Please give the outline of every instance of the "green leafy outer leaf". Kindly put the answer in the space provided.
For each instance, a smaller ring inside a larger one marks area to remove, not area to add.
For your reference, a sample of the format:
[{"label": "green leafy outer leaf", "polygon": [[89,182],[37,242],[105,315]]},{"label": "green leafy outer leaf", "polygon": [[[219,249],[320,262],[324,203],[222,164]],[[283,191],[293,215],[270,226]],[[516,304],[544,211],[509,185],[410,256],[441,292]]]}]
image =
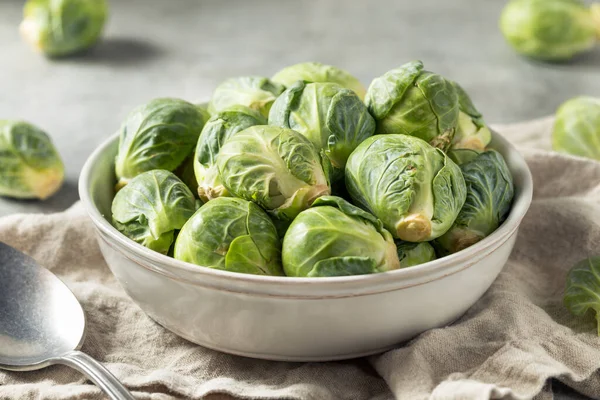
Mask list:
[{"label": "green leafy outer leaf", "polygon": [[432,245],[428,242],[412,243],[410,242],[396,241],[397,251],[401,267],[404,268],[413,266],[425,263],[436,259],[435,251]]},{"label": "green leafy outer leaf", "polygon": [[466,193],[465,183],[459,167],[441,151],[429,145],[423,140],[408,135],[376,135],[362,142],[351,155],[346,166],[346,187],[354,202],[381,219],[384,225],[395,237],[408,241],[418,242],[431,240],[444,234],[451,226],[465,201]]},{"label": "green leafy outer leaf", "polygon": [[292,130],[273,126],[253,126],[235,134],[222,146],[217,158],[218,169],[224,186],[235,196],[257,203],[276,217],[285,221],[290,221],[301,211],[309,206],[317,197],[331,193],[328,182],[322,167],[320,158],[315,148],[304,136]]},{"label": "green leafy outer leaf", "polygon": [[294,219],[284,237],[282,256],[285,275],[301,277],[338,276],[373,273],[396,269],[400,267],[395,245],[390,233],[383,228],[381,222],[372,215],[335,196],[325,196],[316,200],[310,209],[303,211]]},{"label": "green leafy outer leaf", "polygon": [[461,165],[467,162],[471,161],[478,156],[481,152],[476,150],[470,149],[450,149],[447,154],[453,162],[454,161],[457,165]]},{"label": "green leafy outer leaf", "polygon": [[61,159],[50,138],[46,133],[34,126],[25,122],[17,121],[0,120],[0,196],[7,196],[19,198],[37,198],[44,199],[56,192],[62,184],[64,176],[64,167]]},{"label": "green leafy outer leaf", "polygon": [[423,70],[423,65],[421,61],[413,61],[393,70],[389,71],[382,76],[373,80],[367,92],[365,103],[377,122],[376,134],[404,134],[419,137],[434,146],[446,151],[453,139],[458,123],[459,110],[458,95],[453,84],[439,75]]},{"label": "green leafy outer leaf", "polygon": [[568,273],[564,298],[564,303],[567,309],[575,316],[582,316],[591,309],[595,312],[598,323],[598,336],[600,336],[600,257],[591,257],[577,263]]},{"label": "green leafy outer leaf", "polygon": [[471,149],[483,151],[491,141],[491,132],[485,123],[481,114],[475,107],[465,90],[457,82],[452,82],[457,92],[459,100],[459,108],[460,110],[457,130],[451,145],[453,149]]},{"label": "green leafy outer leaf", "polygon": [[205,122],[204,115],[196,106],[183,100],[168,98],[160,98],[138,107],[130,113],[120,129],[119,147],[116,159],[116,174],[122,186],[140,173],[156,169],[175,170],[193,151]]},{"label": "green leafy outer leaf", "polygon": [[193,263],[200,266],[236,272],[263,275],[283,275],[281,264],[281,244],[274,226],[266,213],[259,207],[253,203],[242,199],[222,197],[209,202],[198,210],[189,220],[181,230],[175,244],[174,257],[180,260]]},{"label": "green leafy outer leaf", "polygon": [[552,136],[552,146],[554,150],[574,155],[600,160],[600,99],[589,97],[577,97],[569,100],[560,106],[556,114],[556,118]]},{"label": "green leafy outer leaf", "polygon": [[508,215],[514,195],[514,188],[512,176],[502,156],[493,150],[482,153],[472,160],[460,165],[467,188],[467,198],[451,229],[438,239],[437,243],[450,253],[459,251],[477,242],[495,231]]},{"label": "green leafy outer leaf", "polygon": [[212,114],[222,111],[236,105],[243,105],[260,112],[263,116],[267,117],[271,106],[275,100],[285,89],[283,85],[271,81],[267,78],[262,77],[248,76],[228,79],[219,85],[215,90],[209,103],[208,111]]},{"label": "green leafy outer leaf", "polygon": [[582,1],[574,0],[512,0],[505,6],[500,19],[500,28],[507,41],[517,52],[530,57],[545,60],[567,60],[580,53],[593,48],[596,42],[599,30],[598,22],[594,20],[589,8]]},{"label": "green leafy outer leaf", "polygon": [[108,12],[108,3],[104,0],[27,0],[24,9],[24,19],[20,27],[22,35],[35,48],[49,56],[65,56],[86,49],[97,42],[102,33]]},{"label": "green leafy outer leaf", "polygon": [[174,239],[174,231],[181,229],[187,220],[192,216],[196,209],[196,202],[193,194],[187,186],[171,172],[163,170],[153,170],[138,175],[126,186],[117,193],[113,200],[112,207],[112,213],[113,225],[120,231],[131,239],[155,251],[166,254]]},{"label": "green leafy outer leaf", "polygon": [[299,80],[312,83],[315,82],[326,82],[335,83],[343,87],[354,91],[362,100],[367,92],[361,82],[356,78],[346,71],[336,67],[315,62],[305,62],[286,67],[274,75],[270,80],[282,84],[287,87],[291,86]]},{"label": "green leafy outer leaf", "polygon": [[256,111],[244,106],[232,106],[231,108],[217,113],[206,123],[198,140],[195,153],[194,168],[197,184],[199,197],[205,202],[218,197],[228,195],[227,191],[222,184],[220,179],[216,162],[216,157],[224,143],[234,134],[251,126],[258,125],[267,125],[267,120],[261,114]]},{"label": "green leafy outer leaf", "polygon": [[342,170],[337,175],[343,179],[343,169],[349,155],[360,142],[373,135],[375,128],[375,122],[365,106],[358,96],[350,90],[333,83],[306,83],[302,81],[298,81],[288,88],[275,102],[269,114],[269,124],[289,128],[301,133],[309,139],[317,149],[323,150],[335,169]]}]

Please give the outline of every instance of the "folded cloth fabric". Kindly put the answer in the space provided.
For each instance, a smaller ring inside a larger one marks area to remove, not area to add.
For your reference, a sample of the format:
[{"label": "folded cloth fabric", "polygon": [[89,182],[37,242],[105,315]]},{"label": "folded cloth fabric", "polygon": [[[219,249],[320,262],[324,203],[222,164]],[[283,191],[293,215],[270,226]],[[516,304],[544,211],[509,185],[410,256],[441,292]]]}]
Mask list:
[{"label": "folded cloth fabric", "polygon": [[[63,279],[82,303],[88,317],[88,333],[82,350],[104,363],[139,399],[215,399],[228,398],[259,399],[432,399],[436,400],[481,399],[552,399],[548,379],[554,377],[592,398],[600,399],[600,344],[593,315],[574,319],[561,304],[567,270],[577,261],[589,255],[600,255],[600,163],[549,152],[552,118],[527,123],[494,127],[520,148],[529,163],[535,182],[534,201],[522,224],[516,246],[508,264],[490,289],[463,317],[449,327],[431,330],[387,353],[363,359],[328,363],[292,363],[261,361],[224,354],[195,345],[180,338],[153,322],[127,297],[106,266],[95,240],[93,227],[79,203],[64,212],[47,215],[14,215],[0,219],[0,240],[26,252]],[[26,372],[0,372],[0,399],[99,399],[105,396],[78,372],[59,366],[53,366],[40,371]]]}]

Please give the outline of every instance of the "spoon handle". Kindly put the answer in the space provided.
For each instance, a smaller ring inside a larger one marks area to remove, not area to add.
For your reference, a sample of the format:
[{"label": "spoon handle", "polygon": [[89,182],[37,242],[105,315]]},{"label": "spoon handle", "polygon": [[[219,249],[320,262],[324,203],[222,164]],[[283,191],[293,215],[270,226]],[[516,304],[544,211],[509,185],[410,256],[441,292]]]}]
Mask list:
[{"label": "spoon handle", "polygon": [[85,375],[107,394],[113,400],[136,400],[131,394],[118,380],[111,372],[93,358],[82,352],[78,351],[72,351],[60,357],[53,359],[55,363],[67,365],[79,371]]}]

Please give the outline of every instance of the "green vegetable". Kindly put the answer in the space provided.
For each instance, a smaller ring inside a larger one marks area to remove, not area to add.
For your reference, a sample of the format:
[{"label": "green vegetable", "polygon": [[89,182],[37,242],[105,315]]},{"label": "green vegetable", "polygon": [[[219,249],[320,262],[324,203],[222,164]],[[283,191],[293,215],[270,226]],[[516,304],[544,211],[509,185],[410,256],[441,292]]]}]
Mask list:
[{"label": "green vegetable", "polygon": [[402,268],[410,267],[428,262],[436,259],[436,254],[433,246],[428,242],[412,243],[410,242],[396,241],[397,250],[397,254]]},{"label": "green vegetable", "polygon": [[291,224],[283,240],[282,258],[284,270],[287,276],[302,277],[317,277],[367,274],[397,269],[401,267],[393,239],[389,232],[384,229],[380,221],[372,215],[335,196],[325,196],[315,200],[310,209],[301,212]]},{"label": "green vegetable", "polygon": [[211,117],[204,127],[197,144],[194,163],[195,177],[196,175],[199,196],[205,202],[221,196],[229,196],[228,192],[222,184],[216,163],[216,158],[223,144],[232,136],[238,132],[254,125],[266,125],[267,121],[260,113],[245,106],[232,106],[231,108],[217,113]]},{"label": "green vegetable", "polygon": [[472,160],[460,165],[466,183],[467,191],[466,200],[459,214],[450,230],[437,239],[437,243],[445,250],[450,253],[454,253],[470,246],[484,238],[496,230],[508,215],[514,194],[514,187],[511,174],[502,156],[493,149],[480,154]]},{"label": "green vegetable", "polygon": [[600,160],[600,99],[589,97],[578,97],[567,101],[561,105],[557,112],[552,137],[552,146],[554,150],[574,155]]},{"label": "green vegetable", "polygon": [[583,1],[576,0],[512,0],[505,7],[500,18],[500,28],[506,40],[518,53],[537,59],[553,61],[566,60],[571,58],[594,47],[600,34],[600,6],[594,5],[588,8]]},{"label": "green vegetable", "polygon": [[171,172],[164,170],[153,170],[141,174],[132,179],[129,184],[119,191],[113,199],[112,208],[113,225],[127,237],[155,251],[166,254],[174,240],[175,231],[181,229],[185,223],[194,213],[196,208],[194,195],[187,186]]},{"label": "green vegetable", "polygon": [[315,62],[305,62],[286,67],[274,75],[270,80],[282,84],[287,87],[292,86],[296,81],[301,80],[309,83],[316,82],[324,82],[335,83],[345,88],[352,90],[363,100],[367,91],[359,80],[346,71],[336,67]]},{"label": "green vegetable", "polygon": [[218,169],[224,186],[232,195],[257,203],[275,217],[284,221],[290,221],[301,211],[309,207],[316,198],[330,193],[328,182],[318,153],[308,139],[293,130],[271,126],[253,126],[235,134],[222,146],[217,158]]},{"label": "green vegetable", "polygon": [[120,135],[119,146],[115,164],[117,178],[119,179],[118,187],[124,186],[133,178],[141,173],[156,169],[161,169],[172,171],[182,164],[192,153],[205,122],[204,115],[197,107],[192,104],[182,100],[170,98],[158,98],[138,107],[130,113],[120,129]]},{"label": "green vegetable", "polygon": [[423,140],[408,135],[375,135],[361,143],[350,156],[346,168],[346,187],[355,204],[369,211],[379,218],[394,237],[411,242],[429,241],[442,235],[451,227],[465,201],[466,195],[466,186],[459,167],[442,151],[429,145]]},{"label": "green vegetable", "polygon": [[482,152],[475,150],[469,149],[465,149],[459,148],[461,149],[450,149],[447,154],[457,165],[461,165],[467,162],[471,161],[478,156]]},{"label": "green vegetable", "polygon": [[443,150],[448,149],[454,137],[457,128],[459,116],[459,98],[454,84],[440,75],[425,71],[422,61],[413,61],[393,70],[389,71],[382,76],[373,80],[367,91],[365,102],[369,110],[377,122],[376,134],[402,134],[416,136]]},{"label": "green vegetable", "polygon": [[20,26],[21,32],[25,40],[31,44],[35,49],[51,57],[66,56],[88,48],[95,44],[101,36],[108,12],[108,6],[106,0],[28,0],[24,7],[24,18]]},{"label": "green vegetable", "polygon": [[491,132],[485,123],[481,114],[475,107],[468,95],[458,83],[453,82],[459,98],[459,117],[457,130],[451,145],[453,149],[472,149],[480,151],[484,151],[491,140]]},{"label": "green vegetable", "polygon": [[590,257],[579,262],[569,271],[564,296],[564,303],[567,309],[575,316],[583,316],[590,310],[594,311],[598,325],[597,332],[600,337],[600,257]]},{"label": "green vegetable", "polygon": [[199,209],[183,227],[178,236],[175,244],[174,257],[180,260],[193,263],[200,266],[236,272],[263,275],[283,275],[280,258],[281,245],[274,226],[266,213],[259,207],[253,203],[242,199],[222,197],[211,201]]},{"label": "green vegetable", "polygon": [[269,124],[292,129],[306,136],[319,151],[323,151],[329,159],[333,167],[339,170],[338,175],[343,178],[343,172],[348,156],[362,141],[373,135],[375,128],[375,122],[360,98],[352,91],[333,83],[306,83],[302,81],[298,81],[287,89],[275,102],[269,114]]},{"label": "green vegetable", "polygon": [[45,199],[55,193],[61,187],[64,177],[64,165],[49,136],[37,127],[22,121],[16,121],[0,120],[0,196],[5,196],[19,198],[34,198]]},{"label": "green vegetable", "polygon": [[175,175],[183,181],[193,193],[195,197],[198,197],[198,184],[195,176],[194,169],[194,165],[195,155],[193,152],[185,161],[174,171],[173,171]]},{"label": "green vegetable", "polygon": [[228,79],[219,85],[215,90],[209,104],[208,111],[212,114],[222,111],[236,105],[243,105],[260,112],[263,116],[267,117],[271,106],[275,100],[285,89],[283,85],[271,81],[267,78],[249,76],[251,77],[241,77]]}]

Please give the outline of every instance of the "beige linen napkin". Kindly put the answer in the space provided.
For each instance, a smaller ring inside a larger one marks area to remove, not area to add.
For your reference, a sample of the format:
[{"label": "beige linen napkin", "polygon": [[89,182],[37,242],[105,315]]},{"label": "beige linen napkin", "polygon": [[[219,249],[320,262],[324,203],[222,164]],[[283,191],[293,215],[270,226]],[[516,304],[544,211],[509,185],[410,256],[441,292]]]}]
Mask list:
[{"label": "beige linen napkin", "polygon": [[[327,363],[289,363],[255,360],[223,354],[191,344],[154,323],[126,296],[105,265],[94,238],[93,228],[79,203],[63,213],[47,215],[15,215],[0,219],[0,239],[28,253],[63,279],[82,303],[88,318],[88,333],[83,350],[102,362],[140,399],[221,398],[228,394],[247,399],[403,399],[466,400],[552,398],[547,378],[555,377],[591,397],[600,399],[600,340],[595,333],[594,317],[574,318],[561,305],[566,272],[574,263],[589,254],[600,254],[600,163],[549,152],[551,118],[523,124],[495,127],[521,149],[531,168],[535,180],[534,202],[521,227],[517,243],[509,262],[489,291],[463,317],[450,327],[428,331],[395,350],[365,359]],[[0,399],[103,399],[99,390],[78,373],[64,367],[57,366],[34,372],[0,372]]]}]

